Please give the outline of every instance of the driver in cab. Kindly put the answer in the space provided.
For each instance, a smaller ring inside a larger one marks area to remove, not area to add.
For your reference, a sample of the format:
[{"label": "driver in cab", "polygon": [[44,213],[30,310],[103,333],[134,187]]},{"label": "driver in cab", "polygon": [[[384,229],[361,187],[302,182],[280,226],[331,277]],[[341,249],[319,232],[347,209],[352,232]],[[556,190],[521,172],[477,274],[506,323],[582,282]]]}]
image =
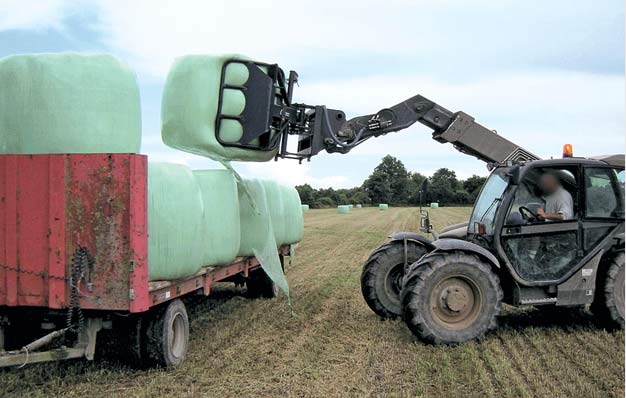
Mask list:
[{"label": "driver in cab", "polygon": [[560,221],[574,219],[573,208],[573,200],[571,195],[561,184],[559,177],[554,172],[547,172],[541,176],[540,183],[540,187],[544,195],[543,197],[545,201],[545,209],[540,208],[536,211],[537,215],[548,221]]}]

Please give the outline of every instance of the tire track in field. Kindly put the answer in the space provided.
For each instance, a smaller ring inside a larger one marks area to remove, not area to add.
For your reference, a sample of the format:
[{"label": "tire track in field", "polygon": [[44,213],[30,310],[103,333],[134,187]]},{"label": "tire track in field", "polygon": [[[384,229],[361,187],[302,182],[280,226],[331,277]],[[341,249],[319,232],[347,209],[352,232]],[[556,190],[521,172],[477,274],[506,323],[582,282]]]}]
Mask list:
[{"label": "tire track in field", "polygon": [[579,396],[587,387],[583,381],[578,378],[572,379],[572,375],[569,371],[569,367],[564,366],[562,355],[556,356],[554,351],[557,351],[558,340],[562,340],[562,336],[552,339],[548,339],[543,332],[545,338],[539,339],[533,339],[526,330],[520,330],[521,335],[528,346],[533,348],[530,354],[538,357],[542,373],[549,376],[556,383],[552,387],[552,391],[566,391],[566,397]]},{"label": "tire track in field", "polygon": [[538,396],[538,391],[536,386],[529,376],[527,371],[528,367],[522,366],[522,357],[520,353],[517,348],[512,346],[511,340],[514,339],[510,336],[505,340],[500,333],[497,333],[496,336],[502,348],[506,355],[510,360],[516,373],[520,375],[523,379],[532,397]]},{"label": "tire track in field", "polygon": [[495,391],[503,391],[504,387],[499,378],[496,374],[496,369],[491,362],[492,362],[487,356],[487,350],[483,341],[480,347],[484,349],[479,352],[481,362],[483,366],[487,372],[488,378],[488,382],[493,386]]},{"label": "tire track in field", "polygon": [[[567,329],[570,334],[580,345],[585,347],[593,353],[594,358],[596,358],[601,362],[604,369],[609,369],[616,373],[624,373],[624,365],[623,361],[616,362],[610,354],[612,350],[606,350],[610,347],[597,340],[603,336],[605,332],[597,332],[591,335],[588,331],[583,333],[587,336],[587,340],[581,336],[581,330],[577,331],[569,325]],[[615,348],[614,341],[609,341],[613,348]],[[623,347],[622,343],[619,347]]]},{"label": "tire track in field", "polygon": [[[564,337],[559,338],[554,336],[551,336],[555,342],[552,346],[560,354],[561,358],[568,362],[572,368],[583,375],[585,379],[584,383],[577,382],[580,386],[583,389],[591,384],[598,386],[601,386],[601,391],[607,392],[613,390],[607,382],[606,377],[597,377],[597,374],[591,372],[587,366],[585,366],[586,359],[596,360],[596,357],[589,358],[585,350],[576,349],[574,352],[568,352],[567,348],[571,348],[571,341],[569,346],[563,345],[568,343]],[[577,381],[581,378],[575,377]],[[620,374],[620,379],[622,378]]]}]

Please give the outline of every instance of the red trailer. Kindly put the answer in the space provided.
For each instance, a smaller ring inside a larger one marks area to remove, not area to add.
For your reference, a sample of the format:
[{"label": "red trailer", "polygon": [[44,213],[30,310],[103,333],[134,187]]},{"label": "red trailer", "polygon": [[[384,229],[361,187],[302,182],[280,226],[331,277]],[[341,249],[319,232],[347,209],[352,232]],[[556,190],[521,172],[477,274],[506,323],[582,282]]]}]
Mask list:
[{"label": "red trailer", "polygon": [[[83,357],[93,359],[98,333],[106,328],[127,337],[131,353],[145,364],[175,367],[185,359],[188,342],[188,317],[181,297],[191,294],[209,295],[213,282],[228,281],[247,285],[250,293],[257,296],[272,297],[277,293],[275,284],[269,279],[255,258],[239,258],[231,264],[204,268],[192,276],[177,281],[148,281],[147,178],[147,156],[135,154],[47,154],[43,155],[0,155],[0,367],[55,360]],[[289,247],[279,247],[280,259],[289,254]]]}]

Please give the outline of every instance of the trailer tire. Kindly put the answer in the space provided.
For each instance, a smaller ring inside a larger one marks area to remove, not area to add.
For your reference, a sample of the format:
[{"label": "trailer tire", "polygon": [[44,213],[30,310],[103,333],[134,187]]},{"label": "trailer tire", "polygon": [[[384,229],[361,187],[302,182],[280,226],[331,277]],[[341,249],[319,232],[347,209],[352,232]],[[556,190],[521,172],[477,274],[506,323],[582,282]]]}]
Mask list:
[{"label": "trailer tire", "polygon": [[277,285],[260,266],[258,269],[251,271],[246,281],[246,294],[248,298],[256,299],[257,298],[265,298],[269,299],[277,297],[279,293],[279,289]]},{"label": "trailer tire", "polygon": [[[361,276],[361,292],[367,304],[374,313],[385,319],[395,319],[401,315],[400,294],[405,262],[404,241],[392,241],[381,246],[372,253],[364,265]],[[427,253],[427,249],[422,245],[412,241],[407,241],[407,263],[412,264]]]},{"label": "trailer tire", "polygon": [[145,332],[144,348],[145,358],[149,366],[156,367],[174,367],[180,365],[185,359],[187,354],[189,342],[189,325],[188,316],[184,303],[179,299],[175,299],[165,306],[156,310],[152,316],[148,315],[148,319]]},{"label": "trailer tire", "polygon": [[625,304],[624,299],[625,271],[624,267],[625,260],[624,253],[621,252],[608,260],[604,268],[600,273],[600,278],[597,283],[596,296],[591,306],[591,310],[601,323],[604,326],[610,329],[624,329],[624,318]]},{"label": "trailer tire", "polygon": [[413,333],[424,341],[436,344],[454,344],[481,338],[488,330],[495,329],[503,295],[498,276],[492,271],[490,266],[472,254],[461,252],[435,252],[422,258],[406,277],[401,296],[404,321]]}]

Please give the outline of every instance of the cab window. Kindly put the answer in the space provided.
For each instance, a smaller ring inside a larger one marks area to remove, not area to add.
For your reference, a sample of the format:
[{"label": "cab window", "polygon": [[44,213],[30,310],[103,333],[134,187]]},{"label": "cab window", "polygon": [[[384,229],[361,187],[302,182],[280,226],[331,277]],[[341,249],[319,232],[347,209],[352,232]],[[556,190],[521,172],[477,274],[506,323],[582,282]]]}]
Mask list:
[{"label": "cab window", "polygon": [[[617,170],[609,168],[587,168],[585,171],[585,216],[588,218],[624,218],[624,206],[621,192],[623,185]],[[621,171],[621,177],[623,182],[623,171]]]}]

